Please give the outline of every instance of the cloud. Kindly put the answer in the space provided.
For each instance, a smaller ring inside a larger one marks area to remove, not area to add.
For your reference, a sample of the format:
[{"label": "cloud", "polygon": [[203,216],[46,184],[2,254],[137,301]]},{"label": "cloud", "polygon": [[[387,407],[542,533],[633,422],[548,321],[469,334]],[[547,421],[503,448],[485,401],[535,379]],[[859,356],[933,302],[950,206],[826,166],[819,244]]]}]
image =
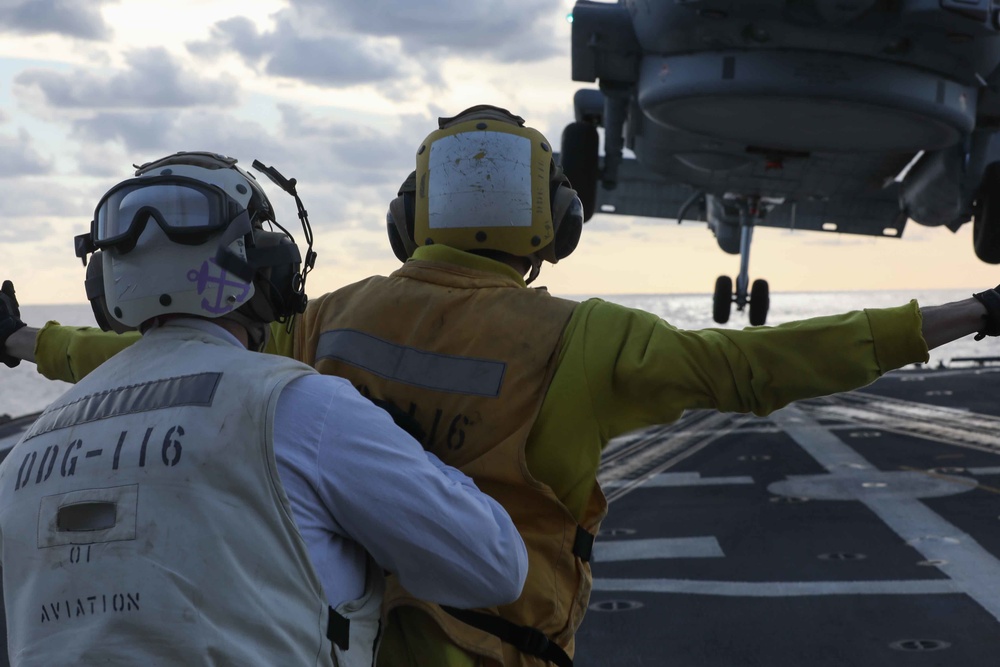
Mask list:
[{"label": "cloud", "polygon": [[0,32],[10,32],[24,34],[56,34],[88,40],[104,40],[111,37],[112,31],[104,21],[101,12],[102,6],[115,0],[0,0]]},{"label": "cloud", "polygon": [[0,178],[5,178],[29,175],[39,175],[49,173],[52,169],[52,162],[45,158],[33,148],[31,137],[25,130],[21,130],[16,136],[6,135],[0,135],[0,154],[3,158],[0,162]]},{"label": "cloud", "polygon": [[80,144],[75,156],[78,172],[94,178],[109,179],[126,175],[129,167],[134,161],[125,155],[123,150],[117,145],[89,143]]},{"label": "cloud", "polygon": [[303,33],[291,20],[291,16],[287,14],[277,22],[275,30],[261,33],[248,18],[238,17],[218,22],[212,27],[210,40],[188,44],[188,48],[193,54],[205,57],[213,57],[228,51],[234,51],[252,68],[261,69],[269,75],[296,79],[320,86],[338,87],[385,81],[402,76],[403,71],[401,55],[396,48],[368,43],[365,39],[349,35],[333,33],[312,36]]},{"label": "cloud", "polygon": [[386,259],[390,251],[389,243],[383,228],[375,230],[376,225],[371,225],[373,234],[355,234],[342,244],[344,250],[348,252],[354,260],[379,260]]},{"label": "cloud", "polygon": [[[433,128],[434,122],[423,116],[401,116],[394,127],[380,129],[371,125],[334,119],[288,105],[280,106],[281,122],[273,130],[275,134],[266,146],[260,145],[247,158],[256,157],[266,164],[278,168],[285,176],[299,180],[299,191],[319,236],[326,230],[350,228],[374,229],[383,227],[386,208],[402,181],[413,167],[415,149],[421,138]],[[276,196],[287,200],[266,182],[273,203]]]},{"label": "cloud", "polygon": [[183,150],[218,152],[237,157],[246,168],[254,158],[261,154],[286,153],[280,141],[258,122],[238,119],[220,110],[154,110],[138,112],[99,112],[71,121],[71,136],[79,147],[76,153],[78,171],[89,176],[125,178],[131,176],[131,165],[147,162]]},{"label": "cloud", "polygon": [[315,25],[336,26],[345,32],[397,38],[401,41],[404,53],[419,61],[428,52],[439,52],[506,62],[527,62],[546,59],[563,49],[552,40],[552,22],[564,14],[562,0],[510,0],[500,3],[470,2],[466,0],[437,0],[432,3],[421,3],[408,0],[290,0],[292,10]]},{"label": "cloud", "polygon": [[405,99],[412,89],[429,85],[444,87],[440,74],[442,60],[451,57],[506,63],[544,60],[565,49],[552,39],[552,23],[559,15],[560,0],[516,0],[504,3],[478,3],[465,0],[445,0],[433,3],[417,3],[400,0],[373,0],[359,3],[352,0],[290,0],[290,7],[274,15],[274,30],[260,31],[249,18],[236,17],[215,23],[208,40],[188,43],[189,52],[207,58],[234,51],[250,67],[270,75],[300,80],[317,86],[338,88],[361,84],[379,84],[381,93],[396,100]]},{"label": "cloud", "polygon": [[405,164],[412,170],[414,152],[420,140],[437,125],[423,116],[406,116],[400,118],[400,127],[390,131],[382,131],[359,123],[312,115],[301,109],[285,104],[280,108],[282,115],[282,132],[289,143],[301,146],[302,155],[329,169],[337,169],[343,172],[343,177],[360,185],[370,181],[372,174],[379,173],[401,182],[408,172],[399,173]]},{"label": "cloud", "polygon": [[[90,195],[55,178],[19,178],[5,181],[4,188],[0,188],[0,207],[4,212],[4,227],[10,229],[17,225],[21,225],[28,238],[36,240],[42,236],[34,225],[34,221],[43,216],[60,217],[75,216],[89,221],[96,202]],[[21,218],[26,218],[26,222],[16,222]]]},{"label": "cloud", "polygon": [[102,112],[73,122],[73,135],[82,141],[100,143],[119,142],[130,152],[155,152],[169,144],[169,138],[180,118],[180,114],[174,112],[159,110],[141,114],[122,112]]},{"label": "cloud", "polygon": [[129,69],[106,75],[97,74],[85,69],[65,72],[43,69],[29,69],[16,77],[15,85],[24,89],[36,89],[41,92],[48,104],[58,108],[70,109],[131,108],[174,108],[201,105],[232,106],[238,101],[238,88],[234,79],[206,79],[186,68],[163,47],[128,52]]},{"label": "cloud", "polygon": [[8,219],[3,226],[0,226],[0,244],[28,243],[36,243],[39,239],[56,237],[56,233],[53,225],[45,221],[40,221],[36,218],[29,219]]}]

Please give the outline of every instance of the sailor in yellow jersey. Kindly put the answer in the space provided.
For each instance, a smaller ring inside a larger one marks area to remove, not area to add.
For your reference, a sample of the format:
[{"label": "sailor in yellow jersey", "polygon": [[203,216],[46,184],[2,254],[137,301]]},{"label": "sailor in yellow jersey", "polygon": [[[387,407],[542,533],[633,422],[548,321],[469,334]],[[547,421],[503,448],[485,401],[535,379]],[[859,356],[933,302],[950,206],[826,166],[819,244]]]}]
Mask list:
[{"label": "sailor in yellow jersey", "polygon": [[[391,401],[419,425],[423,446],[470,476],[510,512],[529,550],[529,575],[521,596],[515,603],[457,617],[390,582],[384,612],[388,620],[379,659],[380,666],[569,665],[591,589],[589,550],[607,507],[596,477],[602,450],[611,438],[641,427],[677,420],[685,410],[700,408],[765,415],[795,400],[863,387],[890,370],[928,359],[928,349],[973,333],[1000,334],[1000,295],[993,289],[956,303],[920,308],[916,302],[745,330],[681,330],[649,313],[593,299],[577,304],[528,287],[544,260],[555,263],[574,251],[583,224],[579,200],[555,163],[545,137],[505,110],[481,105],[446,120],[418,146],[416,170],[390,205],[387,226],[392,248],[405,264],[388,277],[373,277],[311,301],[290,332],[277,326],[267,351],[302,360],[326,374],[342,375],[373,399]],[[6,352],[15,358],[37,359],[39,371],[53,379],[75,380],[129,342],[128,337],[49,323],[41,331],[25,327],[9,336]]]}]

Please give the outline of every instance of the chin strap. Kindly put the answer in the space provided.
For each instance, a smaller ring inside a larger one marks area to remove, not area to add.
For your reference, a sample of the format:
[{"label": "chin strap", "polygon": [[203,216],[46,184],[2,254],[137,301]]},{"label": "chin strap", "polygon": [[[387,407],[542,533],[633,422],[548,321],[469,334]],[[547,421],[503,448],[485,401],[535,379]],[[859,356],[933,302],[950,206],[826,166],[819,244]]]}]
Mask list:
[{"label": "chin strap", "polygon": [[530,255],[531,267],[530,272],[525,281],[525,285],[530,285],[538,276],[540,272],[540,268],[543,260],[536,254]]},{"label": "chin strap", "polygon": [[973,297],[983,304],[987,312],[984,317],[985,321],[983,328],[979,331],[975,337],[977,341],[989,336],[996,336],[1000,335],[1000,285],[996,288],[973,294]]}]

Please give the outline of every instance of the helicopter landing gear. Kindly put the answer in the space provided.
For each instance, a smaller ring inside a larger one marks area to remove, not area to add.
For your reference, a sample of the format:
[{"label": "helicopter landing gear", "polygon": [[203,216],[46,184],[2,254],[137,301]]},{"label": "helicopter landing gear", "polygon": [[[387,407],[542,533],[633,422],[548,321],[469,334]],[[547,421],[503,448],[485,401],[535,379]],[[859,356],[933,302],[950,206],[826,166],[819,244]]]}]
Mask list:
[{"label": "helicopter landing gear", "polygon": [[719,276],[716,281],[713,299],[713,320],[721,325],[729,320],[732,304],[735,303],[737,310],[741,312],[749,305],[749,318],[751,326],[760,326],[765,324],[769,308],[769,286],[766,280],[758,279],[750,285],[748,272],[749,258],[749,251],[752,239],[753,224],[746,212],[746,207],[740,207],[740,251],[741,259],[740,272],[736,280],[736,289],[734,294],[732,279],[727,276]]}]

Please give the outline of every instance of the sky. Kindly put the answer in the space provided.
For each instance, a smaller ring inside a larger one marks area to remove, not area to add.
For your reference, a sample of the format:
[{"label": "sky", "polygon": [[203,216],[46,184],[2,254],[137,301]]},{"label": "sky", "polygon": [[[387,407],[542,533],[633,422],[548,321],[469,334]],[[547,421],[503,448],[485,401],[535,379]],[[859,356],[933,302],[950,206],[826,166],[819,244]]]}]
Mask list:
[{"label": "sky", "polygon": [[[508,0],[487,3],[464,0],[170,0],[0,0],[0,228],[1,278],[12,279],[24,304],[85,303],[84,268],[73,252],[73,237],[88,230],[96,201],[114,184],[132,176],[132,166],[181,150],[206,150],[234,156],[247,168],[256,158],[298,181],[298,191],[309,213],[319,258],[306,290],[313,296],[398,266],[385,236],[385,212],[401,181],[413,169],[415,149],[438,121],[474,104],[488,103],[511,109],[557,145],[563,128],[573,120],[573,92],[592,85],[570,80],[570,10],[568,0]],[[1000,283],[1000,270],[974,258],[969,223],[956,232],[909,223],[901,240],[757,228],[751,253],[750,277],[768,279],[772,292],[885,289],[982,288]],[[537,283],[560,295],[711,293],[717,275],[738,273],[740,258],[721,252],[706,225],[598,214],[586,225],[576,253],[556,266],[546,265]],[[282,223],[297,229],[293,199],[261,179]]]}]

